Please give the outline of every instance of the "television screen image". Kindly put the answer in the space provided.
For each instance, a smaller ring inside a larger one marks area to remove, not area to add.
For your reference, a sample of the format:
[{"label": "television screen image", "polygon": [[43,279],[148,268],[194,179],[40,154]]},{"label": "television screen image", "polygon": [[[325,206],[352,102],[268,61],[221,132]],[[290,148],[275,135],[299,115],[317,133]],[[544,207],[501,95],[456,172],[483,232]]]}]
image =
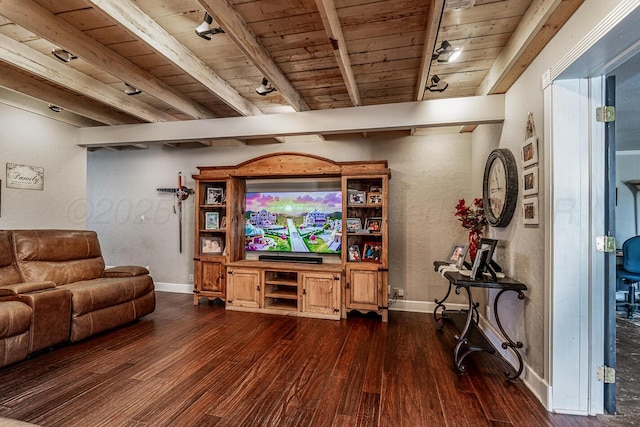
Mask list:
[{"label": "television screen image", "polygon": [[341,252],[342,200],[342,193],[338,191],[301,191],[297,192],[247,192],[246,197],[246,214],[245,231],[246,241],[245,250],[250,251],[258,251],[337,254]]}]

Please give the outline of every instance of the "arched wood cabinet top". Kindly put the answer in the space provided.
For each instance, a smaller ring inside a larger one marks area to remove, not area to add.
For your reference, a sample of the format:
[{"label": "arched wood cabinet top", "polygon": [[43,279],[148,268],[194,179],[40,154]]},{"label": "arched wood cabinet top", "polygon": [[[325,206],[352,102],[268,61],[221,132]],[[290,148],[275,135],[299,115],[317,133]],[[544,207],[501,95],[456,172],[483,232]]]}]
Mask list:
[{"label": "arched wood cabinet top", "polygon": [[304,153],[280,152],[257,157],[234,166],[199,166],[200,175],[193,175],[193,179],[219,179],[233,176],[243,178],[253,177],[257,178],[264,177],[317,177],[351,175],[385,174],[390,176],[387,160],[376,161],[338,162],[322,157]]}]

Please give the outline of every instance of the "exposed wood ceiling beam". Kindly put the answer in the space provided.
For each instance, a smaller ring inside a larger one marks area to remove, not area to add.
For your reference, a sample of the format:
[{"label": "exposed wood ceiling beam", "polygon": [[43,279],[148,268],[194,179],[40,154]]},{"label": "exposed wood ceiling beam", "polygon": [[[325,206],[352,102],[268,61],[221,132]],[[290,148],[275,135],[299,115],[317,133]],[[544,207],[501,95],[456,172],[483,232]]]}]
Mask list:
[{"label": "exposed wood ceiling beam", "polygon": [[192,52],[179,42],[162,27],[129,0],[120,0],[116,2],[109,0],[86,0],[97,9],[108,15],[134,35],[206,87],[210,91],[215,94],[228,105],[242,115],[258,115],[263,113],[248,100],[242,96],[230,85],[212,70]]},{"label": "exposed wood ceiling beam", "polygon": [[215,117],[210,111],[177,92],[152,75],[98,42],[47,10],[30,0],[11,1],[7,0],[0,0],[0,13],[11,21],[49,41],[71,52],[104,71],[117,77],[174,108],[194,118],[211,118]]},{"label": "exposed wood ceiling beam", "polygon": [[420,101],[424,99],[425,87],[427,83],[432,61],[432,56],[435,49],[439,28],[445,4],[445,0],[432,0],[431,4],[432,6],[429,12],[429,16],[427,22],[427,26],[425,30],[425,39],[423,45],[423,49],[418,78],[418,84],[416,88],[416,100]]},{"label": "exposed wood ceiling beam", "polygon": [[564,23],[585,0],[534,0],[530,5],[512,36],[496,60],[477,90],[475,95],[484,95],[498,93],[504,93],[521,75],[528,66],[561,27],[557,22]]},{"label": "exposed wood ceiling beam", "polygon": [[141,119],[150,122],[173,121],[177,118],[159,110],[89,76],[63,64],[59,61],[43,54],[6,36],[0,34],[0,61],[6,62],[27,72],[60,85]]},{"label": "exposed wood ceiling beam", "polygon": [[316,4],[319,12],[326,32],[333,46],[336,59],[350,98],[354,106],[358,106],[362,105],[359,92],[351,65],[349,54],[344,38],[341,25],[338,17],[335,5],[333,0],[316,0]]},{"label": "exposed wood ceiling beam", "polygon": [[200,3],[222,28],[232,40],[255,65],[278,91],[281,96],[297,111],[306,111],[310,108],[299,93],[293,86],[266,50],[257,39],[244,20],[227,0],[199,0]]},{"label": "exposed wood ceiling beam", "polygon": [[[91,103],[82,97],[75,95],[19,72],[14,68],[0,62],[0,85],[12,90],[40,100],[41,104],[49,103],[62,107],[65,111],[70,111],[100,123],[110,125],[127,124],[138,123],[135,119],[100,103]],[[83,123],[82,126],[91,126],[87,123]]]},{"label": "exposed wood ceiling beam", "polygon": [[92,120],[69,111],[63,111],[59,113],[54,112],[48,108],[47,104],[38,99],[0,86],[0,103],[4,104],[61,122],[77,127],[88,127],[95,126],[97,123]]},{"label": "exposed wood ceiling beam", "polygon": [[500,123],[504,121],[504,95],[490,95],[488,96],[443,99],[401,103],[320,110],[302,112],[243,117],[212,119],[166,123],[128,125],[105,127],[83,128],[78,130],[78,144],[83,146],[133,143],[190,141],[233,138],[249,139],[279,136],[321,134],[333,134],[404,129],[471,124]]}]

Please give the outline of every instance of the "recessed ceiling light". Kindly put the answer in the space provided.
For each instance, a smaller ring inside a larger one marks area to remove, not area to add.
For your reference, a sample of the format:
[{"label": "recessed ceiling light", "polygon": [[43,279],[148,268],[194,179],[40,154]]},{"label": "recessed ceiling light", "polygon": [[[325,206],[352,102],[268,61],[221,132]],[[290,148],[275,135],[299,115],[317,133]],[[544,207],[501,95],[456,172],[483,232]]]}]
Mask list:
[{"label": "recessed ceiling light", "polygon": [[77,59],[77,56],[66,50],[61,48],[55,48],[52,50],[52,54],[58,59],[64,62],[68,62],[74,59]]},{"label": "recessed ceiling light", "polygon": [[63,108],[53,104],[49,104],[48,107],[51,111],[58,113],[62,112],[63,110]]}]

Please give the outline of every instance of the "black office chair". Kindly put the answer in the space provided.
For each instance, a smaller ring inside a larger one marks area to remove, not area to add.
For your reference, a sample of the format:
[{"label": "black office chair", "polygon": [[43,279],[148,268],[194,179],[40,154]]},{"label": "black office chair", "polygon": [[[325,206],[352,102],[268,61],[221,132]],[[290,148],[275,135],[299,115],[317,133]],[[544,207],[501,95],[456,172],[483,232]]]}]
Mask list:
[{"label": "black office chair", "polygon": [[636,286],[640,281],[640,236],[635,236],[624,242],[622,250],[623,252],[623,261],[622,265],[617,267],[616,273],[618,278],[622,279],[622,281],[627,287],[628,294],[626,301],[616,302],[616,308],[623,307],[626,309],[628,319],[639,306],[636,299]]}]

